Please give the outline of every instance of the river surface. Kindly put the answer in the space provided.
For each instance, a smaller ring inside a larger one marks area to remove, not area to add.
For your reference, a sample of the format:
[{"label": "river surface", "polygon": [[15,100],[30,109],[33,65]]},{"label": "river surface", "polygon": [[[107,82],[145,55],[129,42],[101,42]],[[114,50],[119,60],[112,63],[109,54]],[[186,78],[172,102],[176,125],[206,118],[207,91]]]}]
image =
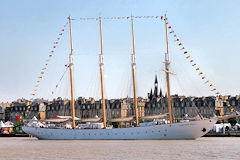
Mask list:
[{"label": "river surface", "polygon": [[196,140],[39,140],[35,138],[6,138],[0,137],[0,159],[12,159],[21,160],[25,159],[44,160],[56,160],[87,159],[127,159],[131,160],[148,159],[177,160],[207,160],[212,159],[225,160],[229,159],[240,160],[240,137],[203,137]]}]

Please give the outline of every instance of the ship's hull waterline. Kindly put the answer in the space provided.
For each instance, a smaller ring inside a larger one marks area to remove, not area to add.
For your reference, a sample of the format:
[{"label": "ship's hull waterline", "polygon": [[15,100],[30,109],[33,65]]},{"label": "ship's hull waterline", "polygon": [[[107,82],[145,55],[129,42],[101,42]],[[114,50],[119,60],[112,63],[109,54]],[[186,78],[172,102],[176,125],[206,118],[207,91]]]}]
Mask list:
[{"label": "ship's hull waterline", "polygon": [[210,119],[195,121],[180,123],[167,124],[157,125],[142,127],[122,128],[106,129],[53,129],[47,128],[27,127],[23,127],[23,131],[39,139],[64,140],[72,140],[76,139],[83,140],[90,140],[94,139],[101,140],[123,140],[152,139],[166,140],[175,139],[195,139],[200,137],[204,135],[213,128],[213,126],[216,122],[218,118],[212,118]]}]

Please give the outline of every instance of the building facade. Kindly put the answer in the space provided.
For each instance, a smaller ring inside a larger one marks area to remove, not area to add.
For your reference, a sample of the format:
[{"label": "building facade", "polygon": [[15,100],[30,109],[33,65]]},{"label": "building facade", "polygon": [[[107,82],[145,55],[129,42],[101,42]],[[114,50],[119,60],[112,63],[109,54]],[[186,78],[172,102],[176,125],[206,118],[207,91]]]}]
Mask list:
[{"label": "building facade", "polygon": [[[189,118],[207,117],[208,118],[215,115],[222,115],[231,113],[231,109],[223,100],[224,99],[228,100],[230,104],[234,109],[236,111],[240,111],[240,96],[230,97],[232,96],[226,96],[222,99],[218,97],[211,96],[207,97],[188,97],[175,95],[171,95],[171,104],[173,117],[176,119]],[[29,113],[26,114],[27,106],[31,102],[23,99],[13,102],[4,109],[5,113],[0,113],[0,118],[5,119],[5,121],[11,121],[16,122],[16,117],[19,115],[23,115],[27,119],[31,119],[34,115],[39,119],[48,119],[57,115],[64,116],[70,116],[72,112],[70,105],[70,100],[66,99],[58,98],[51,101],[46,101],[42,99],[37,99],[33,101]],[[138,114],[140,118],[147,116],[151,116],[163,114],[168,113],[168,104],[167,95],[164,96],[161,89],[158,85],[157,77],[155,77],[154,86],[154,91],[151,90],[148,94],[148,98],[144,99],[139,97],[137,100],[138,104]],[[134,117],[134,111],[133,98],[125,98],[119,99],[105,100],[106,108],[106,115],[108,120],[119,118]],[[92,98],[87,99],[80,96],[75,102],[75,116],[82,119],[102,117],[102,108],[100,100],[96,100]]]},{"label": "building facade", "polygon": [[[187,97],[183,96],[173,95],[171,98],[172,112],[173,116],[177,119],[186,118],[186,116],[190,118],[205,117],[210,117],[215,114],[220,115],[222,109],[224,114],[231,114],[231,110],[222,100],[212,96],[208,97]],[[39,119],[48,119],[57,115],[66,116],[70,116],[72,111],[71,112],[70,101],[59,98],[52,101],[48,101],[40,100],[33,102],[31,107],[29,113],[26,113],[27,107],[30,101],[18,102],[13,102],[0,113],[5,121],[11,121],[16,122],[16,117],[19,115],[23,115],[25,119],[29,119],[35,116]],[[107,119],[134,117],[134,112],[133,99],[129,98],[119,99],[106,100],[106,113]],[[152,99],[148,99],[138,98],[138,107],[139,117],[158,115],[168,113],[168,108],[167,99],[165,96],[159,97],[152,97]],[[90,118],[102,117],[102,108],[100,101],[92,98],[87,99],[80,97],[75,101],[75,116],[81,118],[85,119]],[[240,96],[231,97],[230,95],[225,97],[230,103],[235,111],[240,111]]]}]

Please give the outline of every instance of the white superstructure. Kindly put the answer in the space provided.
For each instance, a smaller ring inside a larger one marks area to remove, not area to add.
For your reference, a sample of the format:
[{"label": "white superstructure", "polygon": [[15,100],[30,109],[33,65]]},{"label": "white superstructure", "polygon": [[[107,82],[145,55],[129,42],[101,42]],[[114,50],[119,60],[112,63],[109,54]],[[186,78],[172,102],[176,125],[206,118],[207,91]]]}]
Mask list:
[{"label": "white superstructure", "polygon": [[23,131],[27,133],[40,139],[56,139],[61,140],[70,139],[74,140],[75,139],[103,139],[107,140],[114,139],[118,140],[125,139],[163,139],[161,140],[168,139],[195,139],[205,135],[208,131],[212,129],[218,118],[212,118],[210,119],[200,120],[181,123],[164,124],[142,127],[121,128],[105,129],[52,129],[48,128],[30,127],[23,127]]}]

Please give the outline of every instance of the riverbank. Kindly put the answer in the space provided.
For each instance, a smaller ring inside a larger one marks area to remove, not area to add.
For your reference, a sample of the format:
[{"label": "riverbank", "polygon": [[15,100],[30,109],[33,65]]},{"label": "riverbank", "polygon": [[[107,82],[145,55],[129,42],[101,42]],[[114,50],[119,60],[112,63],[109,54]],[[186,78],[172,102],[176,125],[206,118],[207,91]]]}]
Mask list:
[{"label": "riverbank", "polygon": [[20,133],[22,134],[0,134],[0,137],[29,137],[29,135],[25,133]]},{"label": "riverbank", "polygon": [[206,137],[240,137],[240,132],[238,131],[226,131],[225,133],[217,132],[209,132],[205,135],[203,136]]}]

